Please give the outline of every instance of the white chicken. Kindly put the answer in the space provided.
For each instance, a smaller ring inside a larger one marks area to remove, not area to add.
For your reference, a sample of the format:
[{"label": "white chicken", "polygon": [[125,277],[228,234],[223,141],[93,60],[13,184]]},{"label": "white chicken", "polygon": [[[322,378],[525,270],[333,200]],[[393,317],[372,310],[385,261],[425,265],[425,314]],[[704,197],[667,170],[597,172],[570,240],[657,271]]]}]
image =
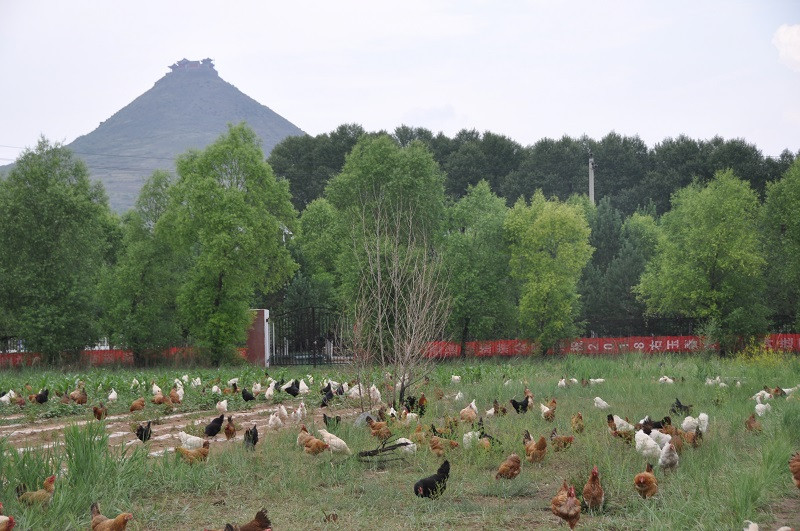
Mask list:
[{"label": "white chicken", "polygon": [[218,385],[213,385],[211,391],[212,394],[222,395],[222,392]]},{"label": "white chicken", "polygon": [[185,448],[190,450],[197,449],[203,446],[204,440],[203,438],[195,436],[188,434],[183,431],[178,432],[178,436],[181,441],[181,445]]},{"label": "white chicken", "polygon": [[631,432],[635,430],[635,427],[624,419],[617,415],[613,415],[614,422],[616,425],[618,432]]},{"label": "white chicken", "polygon": [[227,407],[228,403],[227,399],[217,402],[216,407],[217,412],[222,414],[227,412]]},{"label": "white chicken", "polygon": [[117,401],[118,397],[118,395],[114,388],[113,387],[107,398],[108,402],[113,402]]},{"label": "white chicken", "polygon": [[292,417],[294,420],[301,421],[306,417],[307,411],[304,402],[301,402],[292,414]]},{"label": "white chicken", "polygon": [[546,405],[540,403],[540,407],[541,417],[542,419],[546,419],[546,416],[551,412],[551,408],[550,408]]},{"label": "white chicken", "polygon": [[589,381],[591,385],[594,385],[604,383],[606,380],[603,378],[590,378]]},{"label": "white chicken", "polygon": [[659,458],[659,466],[664,470],[674,470],[679,465],[679,456],[672,442],[667,443],[661,451]]},{"label": "white chicken", "polygon": [[227,384],[229,385],[227,386],[232,386],[233,384],[237,384],[238,387],[239,378],[237,377],[238,378],[233,378],[228,380]]},{"label": "white chicken", "polygon": [[560,388],[565,388],[567,385],[566,378],[561,378],[563,379],[560,379],[557,385]]},{"label": "white chicken", "polygon": [[756,398],[757,405],[756,403],[755,408],[755,413],[759,416],[764,416],[766,413],[771,411],[771,404],[767,403],[762,403],[760,396]]},{"label": "white chicken", "polygon": [[610,405],[598,396],[594,398],[594,406],[600,409],[606,409],[610,407]]},{"label": "white chicken", "polygon": [[262,387],[260,383],[256,382],[254,382],[252,386],[252,390],[253,394],[259,393],[262,391]]},{"label": "white chicken", "polygon": [[299,389],[299,394],[302,395],[307,395],[310,391],[309,386],[305,383],[304,379],[301,379],[298,387]]},{"label": "white chicken", "polygon": [[270,429],[279,430],[283,425],[281,418],[276,414],[274,413],[270,415],[266,426]]},{"label": "white chicken", "polygon": [[176,387],[176,393],[178,396],[180,401],[182,402],[184,398],[185,392],[183,387],[181,385],[180,387]]},{"label": "white chicken", "polygon": [[153,381],[151,389],[152,393],[154,396],[162,392],[161,388],[154,382]]},{"label": "white chicken", "polygon": [[288,420],[289,416],[287,411],[284,405],[280,404],[277,409],[276,413],[282,422]]},{"label": "white chicken", "polygon": [[675,381],[671,378],[665,375],[666,376],[662,376],[659,380],[659,383],[668,384],[673,384],[674,382]]},{"label": "white chicken", "polygon": [[195,378],[193,378],[191,382],[191,387],[194,388],[200,387],[202,384],[200,376]]},{"label": "white chicken", "polygon": [[495,411],[494,407],[490,408],[492,409],[486,410],[485,414],[487,417],[491,417],[495,415]]},{"label": "white chicken", "polygon": [[264,394],[265,399],[272,399],[274,395],[276,382],[272,381],[269,385]]},{"label": "white chicken", "polygon": [[381,394],[377,387],[373,384],[369,389],[369,393],[370,399],[374,402],[380,403],[381,401]]},{"label": "white chicken", "polygon": [[654,428],[649,435],[651,439],[653,439],[658,445],[660,449],[662,449],[671,442],[672,436],[668,434],[665,434],[660,431]]},{"label": "white chicken", "polygon": [[647,459],[658,460],[661,454],[661,449],[656,442],[641,430],[638,430],[635,435],[635,446],[637,451]]},{"label": "white chicken", "polygon": [[476,431],[471,431],[463,435],[462,442],[463,448],[467,449],[471,448],[476,445],[480,437],[480,432]]},{"label": "white chicken", "polygon": [[182,379],[184,383],[189,383],[189,378],[188,374],[184,374],[181,378]]},{"label": "white chicken", "polygon": [[761,390],[751,397],[752,400],[758,400],[759,398],[763,401],[769,400],[769,399],[773,398],[772,394],[771,394],[765,390]]},{"label": "white chicken", "polygon": [[358,399],[361,398],[363,389],[361,384],[360,383],[355,386],[349,389],[348,396],[348,398],[354,399]]},{"label": "white chicken", "polygon": [[134,377],[132,380],[130,388],[131,389],[135,388],[133,387],[138,387],[140,386],[140,382]]},{"label": "white chicken", "polygon": [[694,432],[698,427],[701,432],[705,433],[708,427],[708,415],[705,413],[700,413],[697,418],[691,416],[687,416],[683,421],[681,427],[683,431],[690,432]]},{"label": "white chicken", "polygon": [[10,393],[7,393],[2,396],[0,396],[0,403],[2,403],[6,405],[10,405],[10,402],[11,398]]},{"label": "white chicken", "polygon": [[405,438],[399,438],[396,440],[396,444],[401,444],[405,443],[405,446],[399,448],[401,451],[409,453],[415,453],[417,449],[417,445],[409,439]]},{"label": "white chicken", "polygon": [[460,383],[461,379],[462,378],[458,375],[452,375],[451,378],[451,382],[454,383]]},{"label": "white chicken", "polygon": [[321,436],[323,441],[329,445],[329,448],[332,453],[343,453],[349,455],[353,454],[352,453],[347,444],[340,438],[330,433],[324,429],[319,429],[318,431]]},{"label": "white chicken", "polygon": [[454,400],[457,402],[463,400],[465,396],[463,393],[464,392],[459,391],[454,397]]}]

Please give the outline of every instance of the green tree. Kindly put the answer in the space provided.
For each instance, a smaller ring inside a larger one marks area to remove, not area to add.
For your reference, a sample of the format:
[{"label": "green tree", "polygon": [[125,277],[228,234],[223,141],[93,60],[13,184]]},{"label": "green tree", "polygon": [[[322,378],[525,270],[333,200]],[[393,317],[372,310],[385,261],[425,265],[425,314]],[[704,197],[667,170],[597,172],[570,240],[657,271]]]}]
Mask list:
[{"label": "green tree", "polygon": [[647,266],[637,288],[650,314],[687,316],[703,320],[706,334],[719,342],[724,351],[733,347],[738,337],[749,336],[764,332],[766,328],[766,309],[762,301],[764,259],[762,255],[757,225],[760,206],[756,195],[747,182],[740,180],[729,170],[718,173],[708,185],[693,184],[674,193],[671,210],[662,217],[662,225],[655,256]]},{"label": "green tree", "polygon": [[557,197],[563,201],[575,193],[586,193],[588,189],[588,152],[584,142],[565,136],[557,140],[547,138],[537,141],[533,146],[523,149],[520,154],[521,160],[517,169],[511,171],[503,178],[501,186],[502,195],[509,201],[513,202],[520,197],[530,199],[537,190],[541,190],[546,197]]},{"label": "green tree", "polygon": [[790,318],[794,327],[800,327],[800,218],[797,214],[797,206],[800,202],[800,159],[797,159],[780,181],[768,183],[763,211],[762,228],[765,239],[767,292],[770,309],[774,315],[785,318]]},{"label": "green tree", "polygon": [[558,340],[576,335],[578,328],[575,321],[579,313],[579,298],[577,286],[581,273],[589,260],[593,250],[589,243],[590,230],[581,207],[552,200],[547,200],[540,190],[534,194],[529,206],[523,199],[518,200],[506,218],[505,231],[510,242],[512,275],[522,284],[519,305],[519,318],[526,335],[538,342],[543,350],[555,345]]},{"label": "green tree", "polygon": [[187,268],[186,260],[181,261],[173,248],[161,234],[156,234],[155,228],[158,221],[168,208],[169,194],[172,179],[166,171],[155,171],[142,188],[134,208],[125,216],[124,225],[123,249],[116,264],[104,278],[103,287],[107,307],[106,316],[106,325],[113,343],[131,349],[137,364],[156,358],[166,347],[178,345],[182,342],[182,328],[177,312],[176,300],[182,272]]},{"label": "green tree", "polygon": [[443,255],[443,263],[449,273],[449,287],[451,302],[450,335],[460,339],[463,343],[471,337],[479,339],[493,339],[510,337],[514,334],[515,300],[514,285],[510,278],[509,251],[503,232],[503,226],[508,209],[504,200],[493,194],[487,181],[480,181],[476,186],[467,188],[467,194],[448,210]]},{"label": "green tree", "polygon": [[177,298],[179,311],[196,344],[207,349],[213,362],[219,363],[244,341],[251,319],[249,308],[256,290],[267,293],[281,287],[294,273],[296,266],[283,242],[293,227],[296,214],[291,204],[287,182],[277,180],[264,158],[259,141],[253,130],[244,124],[229,127],[228,132],[202,151],[189,151],[177,160],[178,180],[172,187],[170,205],[166,213],[158,220],[156,231],[164,230],[168,239],[189,261]]},{"label": "green tree", "polygon": [[110,238],[114,237],[116,220],[109,210],[107,199],[101,184],[90,182],[86,165],[61,144],[51,144],[43,137],[34,149],[25,149],[6,179],[0,181],[0,237],[0,320],[0,335],[23,339],[28,350],[42,353],[49,361],[54,361],[63,353],[77,353],[85,347],[96,342],[100,334],[97,284],[103,267],[109,256]]}]

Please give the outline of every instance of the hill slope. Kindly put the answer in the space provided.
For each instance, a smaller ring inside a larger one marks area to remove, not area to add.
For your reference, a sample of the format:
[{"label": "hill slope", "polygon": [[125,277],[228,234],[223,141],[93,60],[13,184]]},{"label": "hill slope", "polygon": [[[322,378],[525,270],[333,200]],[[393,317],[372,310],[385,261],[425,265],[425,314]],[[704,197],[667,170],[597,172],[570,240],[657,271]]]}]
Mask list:
[{"label": "hill slope", "polygon": [[247,122],[261,138],[265,157],[277,143],[289,136],[305,134],[299,128],[267,107],[259,103],[219,77],[210,60],[196,61],[184,60],[171,67],[172,71],[156,82],[153,87],[102,123],[89,134],[79,137],[67,146],[88,164],[92,177],[103,182],[114,210],[124,212],[133,206],[141,186],[154,169],[174,171],[174,157],[191,148],[202,149],[226,131],[228,123]]}]

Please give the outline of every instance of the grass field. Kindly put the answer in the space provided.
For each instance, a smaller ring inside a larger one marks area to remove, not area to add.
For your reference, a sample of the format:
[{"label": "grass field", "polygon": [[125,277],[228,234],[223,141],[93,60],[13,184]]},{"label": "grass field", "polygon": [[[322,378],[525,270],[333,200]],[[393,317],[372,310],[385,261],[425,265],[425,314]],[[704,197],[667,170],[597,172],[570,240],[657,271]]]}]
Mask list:
[{"label": "grass field", "polygon": [[[442,461],[424,447],[405,459],[382,463],[363,463],[355,456],[305,454],[296,444],[299,423],[290,421],[281,431],[266,430],[267,417],[278,401],[243,402],[240,396],[229,399],[229,408],[241,430],[257,423],[261,438],[254,453],[244,451],[241,441],[214,440],[208,462],[188,466],[169,451],[157,456],[154,448],[168,449],[180,444],[171,434],[179,427],[196,434],[215,415],[214,405],[219,398],[186,386],[185,403],[170,412],[148,402],[145,412],[128,414],[128,405],[138,396],[151,397],[150,382],[154,380],[166,391],[177,376],[200,377],[209,388],[211,380],[238,377],[245,387],[265,379],[263,371],[246,365],[221,369],[92,370],[76,374],[27,370],[0,374],[0,390],[24,392],[24,385],[72,390],[77,378],[84,379],[89,396],[88,406],[62,405],[54,395],[46,405],[0,406],[0,500],[22,529],[88,529],[90,503],[97,500],[106,516],[129,510],[135,516],[128,529],[222,529],[226,522],[244,523],[262,506],[268,509],[275,529],[565,528],[550,511],[550,501],[565,477],[580,494],[593,465],[597,465],[606,494],[606,507],[593,515],[584,510],[578,527],[597,529],[737,529],[748,518],[771,530],[783,525],[800,526],[800,491],[793,485],[786,461],[800,446],[800,396],[771,399],[772,411],[762,418],[763,433],[745,432],[744,423],[756,404],[750,397],[765,386],[787,388],[800,384],[800,358],[760,355],[747,359],[629,355],[612,358],[573,357],[438,364],[423,390],[431,402],[422,424],[442,426],[444,415],[456,416],[474,398],[482,416],[496,398],[509,407],[509,415],[484,419],[486,431],[500,441],[491,450],[455,448],[447,454],[452,469],[445,493],[436,501],[414,497],[413,482],[434,472]],[[699,449],[685,448],[677,471],[667,475],[656,469],[660,493],[643,501],[633,489],[633,476],[644,469],[645,461],[632,447],[609,434],[604,412],[592,406],[595,395],[611,404],[611,412],[636,422],[646,415],[663,418],[676,397],[710,416],[709,428]],[[329,410],[318,409],[321,379],[350,380],[353,376],[347,367],[271,369],[274,378],[315,377],[305,401],[310,415],[304,421],[311,432],[323,426],[321,412],[345,415],[337,434],[356,452],[378,446],[367,429],[352,426],[358,410],[355,402],[339,402]],[[525,462],[521,435],[526,428],[537,438],[557,427],[560,434],[571,435],[570,416],[581,410],[587,428],[566,452],[549,452],[541,466]],[[49,474],[58,473],[55,495],[49,508],[25,508],[16,500],[15,487],[21,483],[37,487]],[[523,457],[521,474],[514,480],[494,480],[498,465],[513,451]],[[105,399],[113,386],[120,395],[104,422],[91,421],[91,406]],[[129,426],[146,419],[155,419],[154,440],[146,445],[135,442]],[[518,416],[508,404],[509,398],[521,399],[526,385],[535,394],[537,408]],[[557,388],[560,377],[607,379],[597,386]],[[541,419],[537,404],[553,397],[559,402],[554,423]],[[720,376],[728,387],[705,385],[706,378]],[[391,428],[399,436],[408,436],[415,426]],[[289,412],[301,401],[282,395]],[[658,384],[661,375],[678,378],[675,384]],[[376,367],[371,380],[380,385],[385,379]],[[336,523],[322,521],[331,512],[339,516]],[[144,385],[129,389],[134,376]],[[471,428],[462,425],[457,440]],[[460,384],[450,381],[453,374],[461,376]]]}]

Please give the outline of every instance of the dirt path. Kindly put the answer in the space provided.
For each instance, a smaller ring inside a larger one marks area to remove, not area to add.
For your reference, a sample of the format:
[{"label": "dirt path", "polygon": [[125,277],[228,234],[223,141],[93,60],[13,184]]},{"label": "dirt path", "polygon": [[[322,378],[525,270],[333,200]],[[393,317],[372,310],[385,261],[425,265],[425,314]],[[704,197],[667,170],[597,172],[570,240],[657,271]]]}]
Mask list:
[{"label": "dirt path", "polygon": [[[96,422],[89,411],[87,415],[91,418],[75,416],[29,422],[21,415],[4,417],[5,420],[17,420],[21,422],[0,426],[0,439],[4,438],[20,452],[30,448],[45,449],[63,445],[63,428],[72,425],[84,426],[87,422]],[[150,456],[157,456],[167,452],[173,452],[175,447],[180,445],[178,431],[186,431],[192,434],[202,436],[202,428],[214,418],[219,416],[215,409],[172,414],[160,417],[158,423],[151,426],[152,436],[149,442]],[[244,430],[256,425],[261,434],[267,432],[267,423],[269,415],[277,410],[278,406],[262,402],[248,410],[227,412],[226,417],[231,414],[237,429],[237,436],[230,441],[226,441],[223,431],[215,437],[216,442],[229,443],[243,440]],[[122,444],[126,446],[141,444],[133,431],[138,423],[133,414],[109,415],[105,420],[105,428],[109,435],[109,445],[116,446]],[[290,404],[284,403],[290,415],[301,400],[297,399]],[[311,416],[320,424],[322,423],[322,410]],[[284,426],[294,426],[298,422],[291,419]],[[199,433],[192,425],[201,427]],[[136,419],[142,418],[140,414],[136,414]]]}]

